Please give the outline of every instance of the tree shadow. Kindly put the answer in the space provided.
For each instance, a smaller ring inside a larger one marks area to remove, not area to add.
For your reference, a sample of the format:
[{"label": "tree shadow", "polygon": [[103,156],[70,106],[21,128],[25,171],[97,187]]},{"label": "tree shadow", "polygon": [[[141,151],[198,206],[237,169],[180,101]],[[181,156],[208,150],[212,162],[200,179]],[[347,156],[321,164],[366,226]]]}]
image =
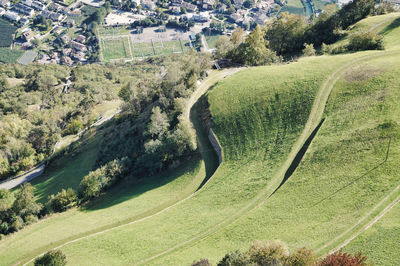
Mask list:
[{"label": "tree shadow", "polygon": [[400,27],[400,18],[398,18],[394,20],[379,33],[382,34],[386,34],[395,29],[396,28]]},{"label": "tree shadow", "polygon": [[189,172],[194,175],[196,174],[197,162],[201,159],[198,155],[192,157],[192,159],[181,166],[150,177],[139,180],[135,180],[123,179],[98,198],[91,201],[87,204],[81,207],[81,211],[93,211],[108,208],[134,198],[136,198],[145,193],[151,190],[153,190],[168,184],[181,176]]}]

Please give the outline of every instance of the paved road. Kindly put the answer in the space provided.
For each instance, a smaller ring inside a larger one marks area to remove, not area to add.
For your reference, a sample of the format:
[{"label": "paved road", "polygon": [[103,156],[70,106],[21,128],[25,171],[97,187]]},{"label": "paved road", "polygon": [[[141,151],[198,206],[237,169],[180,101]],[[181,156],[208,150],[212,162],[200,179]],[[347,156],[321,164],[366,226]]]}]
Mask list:
[{"label": "paved road", "polygon": [[38,167],[21,176],[10,180],[0,184],[0,189],[11,189],[23,183],[28,182],[36,177],[40,175],[44,172],[45,168],[45,164],[43,164]]},{"label": "paved road", "polygon": [[[0,183],[0,189],[11,189],[17,186],[26,182],[28,182],[35,178],[39,176],[44,172],[45,168],[45,164],[42,162],[41,164],[25,173],[15,178],[12,178],[7,181]],[[90,128],[99,126],[113,118],[113,117],[121,112],[121,110],[118,110],[118,111],[107,117],[102,118],[92,125]],[[78,133],[79,138],[87,129],[87,128]]]}]

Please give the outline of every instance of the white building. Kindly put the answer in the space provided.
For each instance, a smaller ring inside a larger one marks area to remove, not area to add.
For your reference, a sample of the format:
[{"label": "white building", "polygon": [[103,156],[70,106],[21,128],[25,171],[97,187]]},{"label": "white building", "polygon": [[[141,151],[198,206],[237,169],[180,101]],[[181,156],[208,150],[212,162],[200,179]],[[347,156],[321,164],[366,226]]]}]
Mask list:
[{"label": "white building", "polygon": [[6,11],[3,16],[8,19],[14,21],[18,22],[19,21],[21,17],[17,14],[14,12],[10,11]]}]

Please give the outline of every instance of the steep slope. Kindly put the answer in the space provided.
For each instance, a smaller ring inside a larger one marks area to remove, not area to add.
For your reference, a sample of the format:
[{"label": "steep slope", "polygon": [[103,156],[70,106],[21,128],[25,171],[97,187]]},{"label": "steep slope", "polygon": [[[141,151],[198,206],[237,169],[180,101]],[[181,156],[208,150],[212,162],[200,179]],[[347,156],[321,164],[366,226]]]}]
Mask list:
[{"label": "steep slope", "polygon": [[[70,243],[72,232],[69,226],[56,228],[63,223],[52,218],[36,232],[34,225],[0,243],[0,260],[6,262],[27,261],[46,249],[68,243],[61,248],[72,265],[90,265],[94,264],[121,265],[131,264],[183,265],[201,257],[208,257],[214,262],[230,250],[243,248],[256,239],[280,239],[286,241],[292,248],[306,246],[319,249],[319,254],[323,254],[340,244],[347,236],[372,219],[384,206],[371,210],[400,182],[396,174],[396,162],[399,158],[399,111],[396,103],[400,100],[399,83],[399,49],[392,41],[399,37],[397,28],[387,33],[391,51],[373,51],[343,55],[305,58],[296,63],[285,65],[254,68],[242,71],[216,85],[208,95],[215,131],[224,149],[225,158],[210,182],[198,193],[186,200],[150,218]],[[81,224],[87,228],[105,220],[119,218],[139,208],[157,192],[152,190],[145,195],[119,204],[126,206],[124,210],[107,205],[109,201],[104,201],[105,208],[95,216],[89,214],[71,217],[69,221],[74,226],[91,216],[93,223]],[[295,172],[273,196],[269,197],[281,182],[287,169],[311,133],[324,116],[326,119]],[[388,137],[392,139],[388,161],[371,171],[384,160],[388,150]],[[39,232],[46,236],[39,239]],[[58,237],[58,242],[54,243],[54,236]]]}]

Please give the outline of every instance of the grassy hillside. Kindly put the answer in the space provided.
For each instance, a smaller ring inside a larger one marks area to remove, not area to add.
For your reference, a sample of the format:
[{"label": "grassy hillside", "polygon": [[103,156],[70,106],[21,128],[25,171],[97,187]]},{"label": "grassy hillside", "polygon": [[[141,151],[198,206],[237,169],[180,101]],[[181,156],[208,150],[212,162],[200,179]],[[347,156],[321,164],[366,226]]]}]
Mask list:
[{"label": "grassy hillside", "polygon": [[[400,140],[399,93],[400,55],[398,44],[400,29],[384,30],[390,51],[372,51],[342,55],[304,58],[293,64],[246,69],[218,83],[207,95],[216,133],[224,149],[224,161],[207,185],[198,193],[156,215],[137,221],[136,220],[173,203],[172,199],[184,199],[205,176],[205,165],[195,156],[191,164],[156,178],[151,182],[137,185],[122,183],[83,211],[74,210],[46,219],[2,240],[0,244],[0,261],[5,264],[28,260],[50,248],[68,243],[61,247],[71,265],[90,265],[94,263],[112,265],[140,264],[169,265],[184,265],[203,257],[210,258],[213,263],[228,251],[247,248],[255,239],[269,240],[278,239],[285,241],[292,248],[305,246],[316,249],[320,255],[334,248],[375,216],[391,199],[383,200],[399,183],[397,163],[400,159]],[[297,153],[324,116],[325,120],[296,171],[276,193],[269,197],[278,186]],[[112,229],[72,243],[67,241],[103,227]],[[389,234],[381,236],[384,245],[391,245]],[[391,144],[388,160],[384,162],[390,137]],[[382,16],[380,21],[387,20],[389,16]]]},{"label": "grassy hillside", "polygon": [[400,261],[400,255],[398,251],[398,244],[400,241],[400,205],[397,205],[376,224],[350,243],[344,249],[345,251],[354,253],[360,250],[362,250],[365,255],[369,257],[371,261],[378,265],[398,265]]}]

